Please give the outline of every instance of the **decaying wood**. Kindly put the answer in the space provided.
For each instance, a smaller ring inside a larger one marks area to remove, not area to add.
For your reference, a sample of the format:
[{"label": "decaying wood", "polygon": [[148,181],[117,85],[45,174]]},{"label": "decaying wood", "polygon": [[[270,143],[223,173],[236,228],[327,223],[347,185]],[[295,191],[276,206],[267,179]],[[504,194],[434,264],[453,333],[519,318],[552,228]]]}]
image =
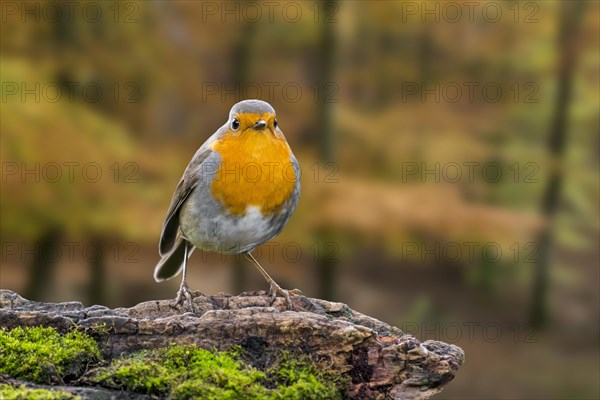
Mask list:
[{"label": "decaying wood", "polygon": [[294,311],[287,311],[284,300],[278,298],[272,306],[264,292],[247,293],[237,296],[222,294],[211,296],[197,295],[194,299],[195,314],[176,307],[173,300],[160,300],[144,302],[133,307],[112,309],[102,306],[84,307],[80,302],[46,303],[29,301],[8,290],[0,290],[0,326],[10,329],[19,326],[51,326],[60,331],[67,331],[75,325],[92,329],[101,329],[106,338],[100,345],[106,357],[113,357],[143,349],[163,347],[173,344],[195,344],[203,348],[224,350],[234,345],[241,345],[252,358],[256,366],[267,366],[277,353],[284,349],[306,354],[328,363],[335,370],[351,376],[348,397],[358,399],[426,399],[439,392],[445,384],[451,381],[464,359],[463,349],[442,342],[429,340],[422,343],[414,337],[382,322],[354,311],[344,304],[309,298],[299,295],[293,296]]}]

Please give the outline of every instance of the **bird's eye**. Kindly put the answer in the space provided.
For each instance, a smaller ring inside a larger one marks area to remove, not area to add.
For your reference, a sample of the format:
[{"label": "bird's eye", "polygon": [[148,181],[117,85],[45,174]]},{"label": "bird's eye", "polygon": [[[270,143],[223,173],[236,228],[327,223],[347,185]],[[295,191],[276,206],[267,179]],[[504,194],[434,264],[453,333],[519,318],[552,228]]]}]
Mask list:
[{"label": "bird's eye", "polygon": [[277,128],[278,126],[278,122],[276,118],[274,121],[274,127]]},{"label": "bird's eye", "polygon": [[238,119],[234,119],[231,124],[232,129],[235,130],[239,129],[240,125],[240,123]]}]

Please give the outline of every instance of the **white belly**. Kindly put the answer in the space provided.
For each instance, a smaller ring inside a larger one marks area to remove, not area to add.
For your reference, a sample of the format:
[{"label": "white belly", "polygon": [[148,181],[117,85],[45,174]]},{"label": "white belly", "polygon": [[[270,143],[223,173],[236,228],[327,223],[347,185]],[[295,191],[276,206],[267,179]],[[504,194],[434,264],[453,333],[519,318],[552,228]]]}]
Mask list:
[{"label": "white belly", "polygon": [[[272,218],[264,217],[258,206],[249,206],[244,214],[239,216],[223,215],[219,213],[202,213],[199,209],[193,210],[194,207],[184,207],[180,221],[180,226],[185,238],[195,246],[206,251],[234,254],[250,251],[268,240],[276,234],[276,228],[272,223]],[[187,206],[193,205],[188,202]]]}]

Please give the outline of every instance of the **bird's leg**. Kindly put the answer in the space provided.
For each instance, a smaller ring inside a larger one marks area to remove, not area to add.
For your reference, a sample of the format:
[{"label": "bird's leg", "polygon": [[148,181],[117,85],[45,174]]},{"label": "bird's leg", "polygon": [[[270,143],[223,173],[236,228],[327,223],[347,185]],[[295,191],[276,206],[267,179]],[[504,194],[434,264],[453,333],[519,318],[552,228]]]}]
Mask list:
[{"label": "bird's leg", "polygon": [[189,304],[191,312],[195,312],[192,299],[191,293],[188,285],[186,279],[187,266],[188,256],[188,245],[186,242],[184,245],[183,275],[181,284],[177,294],[176,301],[176,305],[183,305],[186,299]]},{"label": "bird's leg", "polygon": [[250,252],[243,253],[248,260],[252,261],[263,276],[270,286],[269,295],[271,298],[271,303],[273,303],[277,295],[278,294],[285,298],[287,303],[288,309],[292,310],[292,303],[290,297],[290,292],[280,287],[269,275],[260,265],[256,259],[252,256]]}]

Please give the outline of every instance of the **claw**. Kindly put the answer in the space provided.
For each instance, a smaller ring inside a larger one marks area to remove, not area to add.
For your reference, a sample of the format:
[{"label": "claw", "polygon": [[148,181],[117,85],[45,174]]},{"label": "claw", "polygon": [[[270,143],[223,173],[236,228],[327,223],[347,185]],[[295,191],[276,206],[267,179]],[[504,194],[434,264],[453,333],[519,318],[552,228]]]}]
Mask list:
[{"label": "claw", "polygon": [[187,242],[184,248],[183,272],[182,280],[174,303],[178,306],[184,306],[186,299],[189,305],[189,310],[193,313],[195,313],[192,296],[188,285],[186,280],[186,276],[188,255],[188,247]]},{"label": "claw", "polygon": [[271,299],[271,305],[274,303],[278,294],[285,298],[288,310],[293,310],[293,305],[291,300],[290,295],[296,295],[298,294],[293,291],[295,290],[289,291],[284,289],[279,286],[280,285],[275,284],[271,284],[269,292],[269,296]]},{"label": "claw", "polygon": [[186,281],[182,281],[175,300],[175,304],[179,306],[184,306],[184,305],[186,301],[187,300],[191,312],[195,312],[195,309],[193,305],[193,299],[189,288]]},{"label": "claw", "polygon": [[302,293],[296,289],[289,291],[281,288],[268,274],[260,265],[256,259],[252,256],[250,252],[246,252],[245,255],[247,259],[254,263],[257,268],[270,285],[269,294],[272,306],[278,294],[285,298],[288,310],[293,310],[293,306],[292,302],[290,298],[290,294],[295,296]]}]

